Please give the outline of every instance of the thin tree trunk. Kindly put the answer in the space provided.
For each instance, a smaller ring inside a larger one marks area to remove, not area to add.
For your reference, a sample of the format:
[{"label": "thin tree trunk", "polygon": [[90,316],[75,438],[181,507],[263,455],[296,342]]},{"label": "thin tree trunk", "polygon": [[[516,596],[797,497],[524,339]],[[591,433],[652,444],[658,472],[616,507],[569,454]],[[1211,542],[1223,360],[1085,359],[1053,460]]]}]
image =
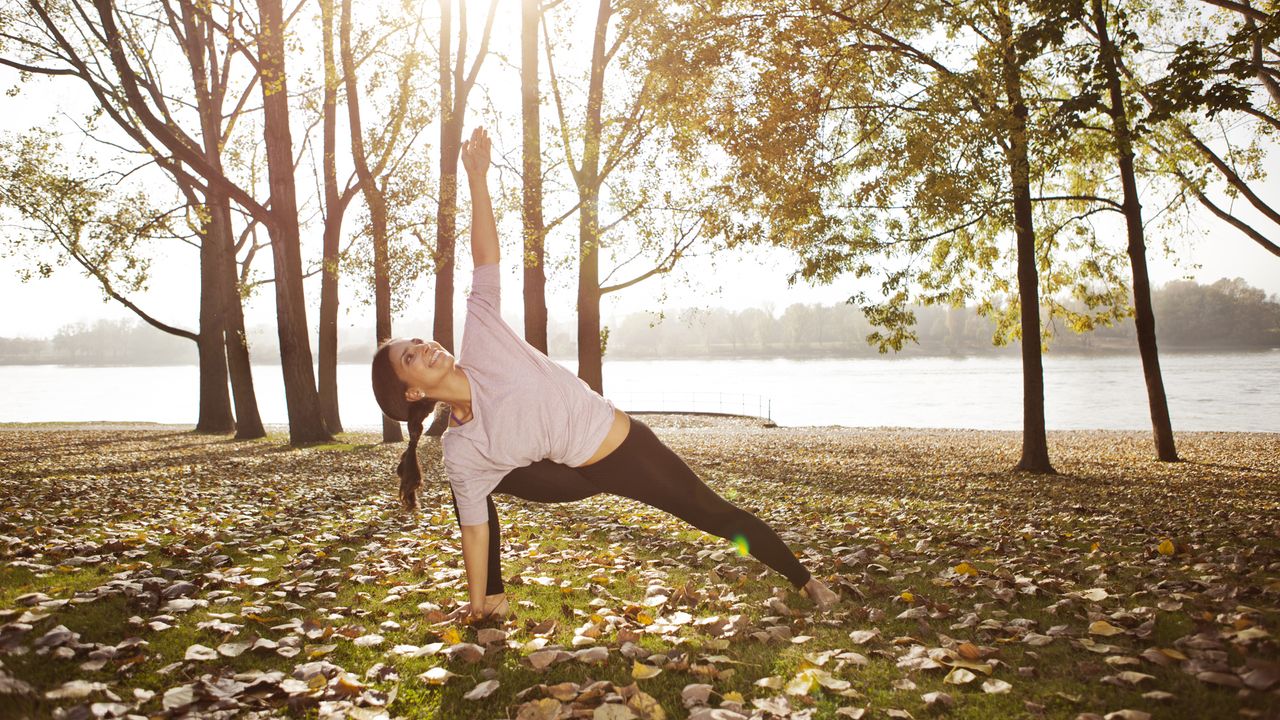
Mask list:
[{"label": "thin tree trunk", "polygon": [[345,207],[339,195],[336,165],[336,111],[338,78],[333,44],[334,16],[332,0],[321,0],[323,69],[324,81],[323,108],[323,181],[325,201],[319,333],[318,386],[319,399],[327,428],[333,433],[342,432],[336,379],[339,258],[339,244]]},{"label": "thin tree trunk", "polygon": [[1162,461],[1173,462],[1178,460],[1160,367],[1146,258],[1142,214],[1134,168],[1134,156],[1131,133],[1118,69],[1115,58],[1116,49],[1109,36],[1106,17],[1100,0],[1092,0],[1093,18],[1099,39],[1101,64],[1106,77],[1110,99],[1109,112],[1113,122],[1113,131],[1124,196],[1123,209],[1127,225],[1128,254],[1131,260],[1135,311],[1135,326],[1148,396],[1157,456]]},{"label": "thin tree trunk", "polygon": [[538,75],[539,23],[541,15],[541,0],[522,0],[522,58],[521,62],[523,149],[523,217],[524,320],[525,340],[544,354],[548,352],[547,324],[548,316],[545,294],[546,281],[544,263],[545,257],[542,206],[542,175],[540,132],[540,105]]},{"label": "thin tree trunk", "polygon": [[582,165],[578,183],[580,206],[578,313],[578,376],[596,392],[602,393],[602,343],[600,323],[599,244],[599,160],[602,131],[602,111],[604,87],[605,44],[611,10],[611,0],[600,0],[594,38],[587,102]]},{"label": "thin tree trunk", "polygon": [[300,239],[286,81],[283,14],[280,0],[259,0],[260,21],[258,44],[264,114],[264,137],[270,186],[272,253],[274,266],[278,332],[291,443],[298,444],[330,440],[319,404],[308,334],[300,255]]},{"label": "thin tree trunk", "polygon": [[224,336],[236,415],[236,439],[258,439],[266,436],[257,404],[244,323],[243,308],[239,287],[239,278],[236,268],[235,245],[232,229],[229,199],[224,196],[211,192],[211,210],[217,234],[222,238],[219,268],[226,302],[224,320]]},{"label": "thin tree trunk", "polygon": [[[238,438],[257,431],[255,437],[264,435],[247,366],[247,354],[243,357],[245,365],[241,373],[240,358],[228,344],[233,317],[243,319],[238,289],[233,280],[228,282],[228,268],[234,266],[234,251],[231,247],[231,224],[229,200],[223,192],[211,187],[204,195],[206,217],[204,224],[205,232],[201,247],[202,284],[217,301],[217,326],[210,328],[217,342],[210,342],[210,351],[216,350],[222,374],[230,373],[237,414],[226,428],[236,430]],[[184,48],[191,71],[201,129],[204,156],[212,167],[222,172],[220,140],[222,125],[220,108],[223,88],[216,68],[206,68],[206,52],[211,59],[216,53],[208,21],[198,16],[190,5],[183,5],[181,9],[184,32]],[[225,395],[226,381],[219,380],[220,392]],[[202,302],[202,336],[206,318]],[[227,400],[227,414],[230,419],[230,404]],[[202,363],[205,350],[201,347]]]},{"label": "thin tree trunk", "polygon": [[[434,255],[435,275],[433,338],[453,354],[453,309],[457,190],[457,160],[461,139],[461,119],[455,111],[453,94],[452,43],[452,0],[440,0],[441,11],[439,73],[440,107],[440,177],[437,216],[436,246]],[[438,413],[433,419],[426,431],[429,436],[441,436],[447,426],[447,415],[443,421]],[[460,44],[458,54],[462,54],[466,49]]]},{"label": "thin tree trunk", "polygon": [[[346,92],[353,161],[369,210],[373,236],[375,293],[376,345],[392,337],[392,325],[388,249],[387,214],[385,197],[370,169],[363,138],[359,91],[356,81],[355,64],[350,40],[351,30],[351,0],[343,0],[340,27],[340,51]],[[399,442],[403,440],[400,423],[382,415],[383,442]]]},{"label": "thin tree trunk", "polygon": [[196,431],[208,433],[231,433],[235,428],[227,382],[227,366],[224,338],[224,299],[218,271],[220,250],[218,246],[220,239],[211,232],[210,223],[205,219],[200,244],[200,282],[199,337],[197,341],[199,372],[199,407]]},{"label": "thin tree trunk", "polygon": [[1014,201],[1023,375],[1024,409],[1022,455],[1015,469],[1041,473],[1054,473],[1048,454],[1044,409],[1042,350],[1039,308],[1038,277],[1030,182],[1030,170],[1027,143],[1027,124],[1028,114],[1021,88],[1021,69],[1011,37],[1011,22],[1002,9],[1001,28],[1003,41],[1002,74],[1004,87],[1011,112],[1008,140],[1008,153]]}]

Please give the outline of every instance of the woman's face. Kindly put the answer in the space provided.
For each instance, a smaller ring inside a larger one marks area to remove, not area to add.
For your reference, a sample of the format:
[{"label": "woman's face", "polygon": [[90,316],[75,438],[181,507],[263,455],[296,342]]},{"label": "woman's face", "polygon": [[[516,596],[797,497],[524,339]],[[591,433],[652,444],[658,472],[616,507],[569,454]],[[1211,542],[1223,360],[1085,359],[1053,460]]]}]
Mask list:
[{"label": "woman's face", "polygon": [[412,402],[430,395],[437,386],[454,368],[455,358],[437,342],[414,338],[395,340],[389,344],[389,355],[393,369],[399,379],[407,385],[406,399]]}]

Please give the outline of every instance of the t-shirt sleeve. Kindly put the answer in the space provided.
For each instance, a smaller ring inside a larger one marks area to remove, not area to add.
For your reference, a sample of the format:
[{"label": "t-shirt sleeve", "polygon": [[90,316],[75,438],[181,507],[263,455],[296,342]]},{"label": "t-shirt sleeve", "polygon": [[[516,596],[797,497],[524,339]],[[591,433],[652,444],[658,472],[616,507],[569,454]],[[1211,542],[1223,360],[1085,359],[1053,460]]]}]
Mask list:
[{"label": "t-shirt sleeve", "polygon": [[483,473],[472,473],[457,465],[446,462],[446,472],[457,506],[459,524],[465,526],[482,524],[488,521],[488,513],[486,495],[480,492],[477,486],[485,485]]},{"label": "t-shirt sleeve", "polygon": [[476,303],[485,306],[500,317],[500,272],[498,263],[490,263],[474,267],[471,293],[468,299],[468,304]]}]

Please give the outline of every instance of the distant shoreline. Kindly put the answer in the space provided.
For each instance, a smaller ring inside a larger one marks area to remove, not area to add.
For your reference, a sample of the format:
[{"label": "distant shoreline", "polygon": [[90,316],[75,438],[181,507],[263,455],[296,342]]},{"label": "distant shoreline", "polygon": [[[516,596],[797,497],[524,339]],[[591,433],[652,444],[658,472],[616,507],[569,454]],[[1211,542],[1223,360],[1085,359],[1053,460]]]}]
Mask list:
[{"label": "distant shoreline", "polygon": [[[889,433],[907,435],[944,435],[967,434],[977,436],[1021,436],[1021,430],[967,428],[959,427],[938,428],[932,427],[815,425],[793,426],[772,425],[763,418],[705,413],[678,413],[658,411],[643,411],[635,413],[644,416],[644,422],[655,429],[728,428],[766,429],[783,433],[825,433],[829,432],[868,433]],[[178,424],[131,421],[52,421],[44,422],[0,423],[0,432],[167,432],[194,433],[195,424]],[[1144,439],[1150,438],[1150,429],[1130,429],[1120,430],[1095,428],[1091,429],[1051,429],[1046,432],[1051,437],[1079,436],[1094,437],[1130,437]],[[1280,438],[1280,432],[1254,431],[1175,430],[1175,436],[1202,437],[1215,436]],[[371,426],[356,426],[334,437],[342,439],[365,438],[380,438],[381,428]],[[266,424],[266,431],[272,435],[286,435],[289,426],[281,424]],[[231,433],[215,434],[229,438]]]},{"label": "distant shoreline", "polygon": [[[922,358],[960,359],[977,358],[1019,357],[1020,351],[1015,344],[1004,349],[947,353],[908,350],[898,353],[845,354],[834,352],[795,353],[785,354],[764,352],[756,353],[681,355],[627,355],[605,356],[605,363],[612,361],[718,361],[801,360],[856,360],[875,359],[902,360]],[[80,368],[169,367],[198,366],[196,361],[144,363],[136,362],[58,362],[53,358],[36,359],[28,358],[0,358],[0,366],[56,366]],[[1234,346],[1208,347],[1196,346],[1160,347],[1161,354],[1194,355],[1239,354],[1263,354],[1280,351],[1280,347]],[[1137,356],[1138,351],[1135,345],[1131,347],[1080,348],[1076,347],[1052,348],[1045,354],[1050,356],[1095,357]],[[278,356],[271,355],[260,359],[252,359],[255,365],[276,367],[280,365]],[[554,361],[571,363],[577,361],[574,355],[551,355]],[[339,364],[358,364],[367,361],[339,355]]]}]

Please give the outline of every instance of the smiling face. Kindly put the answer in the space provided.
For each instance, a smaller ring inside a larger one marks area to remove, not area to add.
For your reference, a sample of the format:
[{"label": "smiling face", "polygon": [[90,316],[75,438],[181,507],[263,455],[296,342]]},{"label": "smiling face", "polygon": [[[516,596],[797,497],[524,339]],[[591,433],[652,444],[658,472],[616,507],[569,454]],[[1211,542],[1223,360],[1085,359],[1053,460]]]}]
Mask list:
[{"label": "smiling face", "polygon": [[432,395],[433,391],[455,367],[455,358],[437,342],[414,338],[395,340],[388,344],[389,358],[395,374],[407,387],[405,397],[410,403]]}]

